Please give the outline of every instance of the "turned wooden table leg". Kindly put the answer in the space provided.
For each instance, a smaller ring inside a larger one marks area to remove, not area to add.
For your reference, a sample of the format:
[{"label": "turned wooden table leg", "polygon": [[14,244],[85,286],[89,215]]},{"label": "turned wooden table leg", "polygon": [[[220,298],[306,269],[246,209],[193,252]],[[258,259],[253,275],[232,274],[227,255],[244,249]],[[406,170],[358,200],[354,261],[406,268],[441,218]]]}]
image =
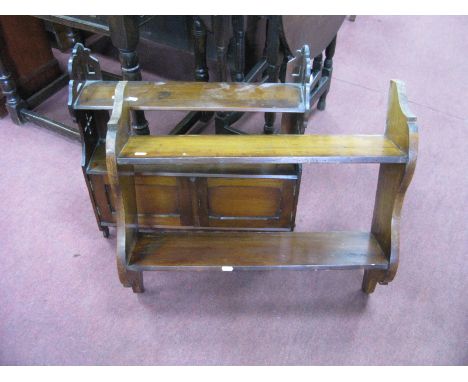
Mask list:
[{"label": "turned wooden table leg", "polygon": [[213,16],[213,26],[216,48],[217,71],[218,75],[218,82],[226,82],[227,78],[226,49],[225,33],[226,27],[226,16]]},{"label": "turned wooden table leg", "polygon": [[[25,107],[25,103],[19,96],[16,88],[16,84],[11,74],[5,66],[4,61],[2,57],[3,49],[3,45],[0,45],[0,85],[2,92],[6,99],[5,105],[8,112],[13,122],[18,125],[22,124],[24,121],[21,115],[20,110],[21,108]],[[1,40],[0,44],[2,44]]]},{"label": "turned wooden table leg", "polygon": [[206,28],[203,22],[199,16],[194,16],[192,26],[192,34],[194,41],[195,68],[195,80],[201,82],[209,82],[209,75],[206,58],[206,45],[207,35]]},{"label": "turned wooden table leg", "polygon": [[[198,16],[191,16],[191,33],[193,41],[194,57],[194,77],[196,82],[209,82],[209,72],[207,64],[207,44],[206,46],[207,38],[207,29],[201,18]],[[187,134],[191,129],[194,126],[200,121],[207,123],[213,115],[213,112],[191,111],[169,132],[169,135],[178,135]]]},{"label": "turned wooden table leg", "polygon": [[336,35],[331,42],[327,47],[325,51],[325,58],[324,65],[322,71],[322,77],[328,77],[328,85],[326,90],[321,96],[318,102],[317,106],[318,110],[324,110],[326,106],[326,99],[331,83],[332,74],[333,68],[333,57],[335,53],[336,42],[337,36]]},{"label": "turned wooden table leg", "polygon": [[66,36],[67,39],[69,43],[70,47],[74,47],[76,43],[81,43],[83,44],[84,42],[82,38],[79,30],[69,27],[67,27]]},{"label": "turned wooden table leg", "polygon": [[[212,19],[214,38],[215,38],[217,67],[217,80],[220,82],[226,82],[227,78],[226,49],[225,34],[226,25],[226,16],[213,16]],[[225,121],[226,113],[222,112],[215,113],[215,134],[226,134],[225,126]]]},{"label": "turned wooden table leg", "polygon": [[84,44],[80,31],[78,30],[61,24],[45,21],[45,25],[50,29],[53,34],[55,38],[58,49],[62,52],[65,52],[74,47],[78,43]]},{"label": "turned wooden table leg", "polygon": [[280,51],[283,58],[279,70],[279,79],[283,84],[286,80],[286,73],[287,65],[290,60],[294,58],[294,54],[292,52],[286,39],[284,30],[282,17],[281,17],[279,29],[279,33]]},{"label": "turned wooden table leg", "polygon": [[[195,70],[195,81],[202,82],[209,82],[209,73],[207,63],[207,32],[206,27],[202,20],[199,16],[194,16],[192,26],[192,34],[194,41]],[[214,113],[211,112],[202,112],[201,115],[200,120],[204,122],[208,122]]]},{"label": "turned wooden table leg", "polygon": [[[121,64],[123,80],[132,81],[138,81],[142,80],[138,57],[136,51],[139,40],[139,28],[137,16],[109,16],[108,19],[111,39],[113,44],[119,51],[119,59]],[[149,135],[148,123],[146,119],[143,111],[132,111],[132,129],[136,135]]]},{"label": "turned wooden table leg", "polygon": [[232,23],[234,39],[235,44],[234,63],[234,70],[235,72],[233,77],[234,81],[238,82],[242,82],[244,80],[245,62],[245,37],[244,16],[232,16]]},{"label": "turned wooden table leg", "polygon": [[[234,39],[234,55],[233,70],[231,73],[231,80],[237,82],[241,82],[245,80],[245,39],[244,16],[231,16],[232,26],[232,31]],[[218,113],[215,122],[216,134],[240,134],[241,132],[230,126],[234,123],[241,117],[242,113],[231,112],[229,113]]]},{"label": "turned wooden table leg", "polygon": [[[268,79],[267,82],[278,82],[278,71],[277,62],[278,58],[280,41],[279,37],[281,18],[281,16],[269,16],[267,28],[266,49],[267,68],[266,70]],[[274,125],[276,117],[276,113],[265,113],[264,134],[274,134]]]},{"label": "turned wooden table leg", "polygon": [[323,55],[321,52],[320,54],[315,57],[314,56],[312,67],[312,73],[314,77],[318,73],[322,70],[323,59]]}]

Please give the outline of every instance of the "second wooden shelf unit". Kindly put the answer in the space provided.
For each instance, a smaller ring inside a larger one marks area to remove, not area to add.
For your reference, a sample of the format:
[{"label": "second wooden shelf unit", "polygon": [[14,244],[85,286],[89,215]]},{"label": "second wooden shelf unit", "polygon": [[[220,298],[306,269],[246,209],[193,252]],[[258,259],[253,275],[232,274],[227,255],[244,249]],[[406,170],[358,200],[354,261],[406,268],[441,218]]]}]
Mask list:
[{"label": "second wooden shelf unit", "polygon": [[[182,93],[192,85],[182,83],[166,86],[164,97],[146,89],[161,86],[123,82],[107,83],[94,82],[86,83],[73,97],[71,107],[78,112],[86,110],[108,110],[112,98],[112,113],[107,125],[105,145],[105,165],[101,146],[101,162],[94,161],[94,171],[106,171],[115,203],[117,230],[117,258],[119,277],[124,286],[131,287],[134,292],[143,292],[142,272],[150,270],[193,270],[208,269],[231,270],[280,269],[350,269],[361,268],[365,270],[362,288],[365,293],[373,292],[377,283],[385,284],[393,280],[398,266],[400,215],[404,196],[413,174],[416,162],[418,138],[416,119],[409,110],[403,82],[391,80],[386,128],[384,135],[323,135],[201,136],[130,136],[130,112],[133,108],[173,110],[183,105],[184,110],[230,110],[234,102],[238,111],[269,111],[278,102],[284,106],[283,127],[286,132],[301,132],[301,126],[307,121],[308,105],[308,82],[303,77],[299,84],[274,84],[275,92],[270,93],[259,85],[249,85],[251,99],[231,98],[230,89],[223,96],[221,88],[229,89],[228,84],[213,84],[197,93]],[[369,232],[319,232],[305,233],[283,232],[241,232],[236,230],[190,231],[155,230],[148,232],[141,232],[135,182],[136,170],[158,173],[175,170],[188,164],[208,173],[219,166],[254,165],[296,165],[302,163],[379,163],[380,167],[372,224]],[[277,99],[277,93],[289,95],[287,101]],[[204,105],[195,105],[198,98],[203,99]],[[307,73],[305,69],[295,74]]]}]

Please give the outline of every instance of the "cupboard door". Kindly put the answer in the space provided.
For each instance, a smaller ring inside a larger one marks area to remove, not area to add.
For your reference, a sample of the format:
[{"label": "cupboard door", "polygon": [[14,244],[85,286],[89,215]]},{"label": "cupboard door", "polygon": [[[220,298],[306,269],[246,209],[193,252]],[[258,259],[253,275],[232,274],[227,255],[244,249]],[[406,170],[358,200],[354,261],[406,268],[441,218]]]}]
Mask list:
[{"label": "cupboard door", "polygon": [[292,215],[294,203],[295,188],[296,180],[272,179],[212,178],[206,178],[198,184],[202,187],[200,203],[204,208],[199,209],[201,213],[205,211],[209,227],[242,228],[292,228]]},{"label": "cupboard door", "polygon": [[[297,190],[298,180],[262,178],[219,178],[135,175],[135,184],[139,225],[143,228],[172,227],[182,226],[188,228],[192,227],[258,229],[272,229],[289,230],[293,228],[295,203]],[[99,213],[101,222],[107,225],[115,225],[115,206],[111,190],[105,175],[89,175],[95,200]]]},{"label": "cupboard door", "polygon": [[190,187],[188,183],[188,179],[180,177],[156,176],[147,176],[135,175],[135,184],[139,225],[148,227],[159,226],[188,226],[192,225]]}]

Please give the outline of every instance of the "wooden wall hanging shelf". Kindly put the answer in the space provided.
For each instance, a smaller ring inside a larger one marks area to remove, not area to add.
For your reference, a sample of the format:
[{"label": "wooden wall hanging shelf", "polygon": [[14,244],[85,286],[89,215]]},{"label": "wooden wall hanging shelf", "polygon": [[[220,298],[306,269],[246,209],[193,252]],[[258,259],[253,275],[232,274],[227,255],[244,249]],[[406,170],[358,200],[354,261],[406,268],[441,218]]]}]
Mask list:
[{"label": "wooden wall hanging shelf", "polygon": [[[170,82],[100,82],[98,64],[82,49],[86,66],[71,63],[71,72],[85,69],[97,78],[71,81],[69,107],[79,124],[83,145],[83,170],[97,215],[107,213],[117,226],[117,265],[120,281],[135,292],[143,292],[142,271],[167,270],[354,269],[365,269],[362,287],[363,292],[372,293],[377,283],[386,284],[394,278],[398,266],[400,218],[403,199],[412,177],[416,162],[418,138],[416,119],[408,108],[404,84],[396,80],[391,80],[385,133],[381,135],[303,135],[310,109],[311,89],[320,78],[312,73],[308,49],[305,45],[287,65],[286,83],[268,84]],[[300,176],[300,165],[309,163],[380,163],[380,168],[372,224],[369,232],[325,232],[293,233]],[[176,110],[201,111],[282,112],[281,135],[219,135],[143,136],[131,135],[131,110]],[[99,211],[102,200],[107,200],[108,211]]]}]

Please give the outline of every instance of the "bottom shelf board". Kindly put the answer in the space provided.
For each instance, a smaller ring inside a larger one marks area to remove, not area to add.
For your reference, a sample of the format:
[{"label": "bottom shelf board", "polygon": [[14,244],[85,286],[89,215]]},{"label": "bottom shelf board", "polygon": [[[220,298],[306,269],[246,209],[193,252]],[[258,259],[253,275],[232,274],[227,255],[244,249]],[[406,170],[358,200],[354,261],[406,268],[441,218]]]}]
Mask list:
[{"label": "bottom shelf board", "polygon": [[354,269],[358,268],[375,269],[388,269],[388,262],[380,246],[372,234],[367,232],[321,232],[309,233],[287,232],[282,233],[274,232],[167,232],[146,234],[140,233],[130,257],[129,270],[208,270],[212,269],[225,270],[268,270],[281,268],[292,269]]}]

